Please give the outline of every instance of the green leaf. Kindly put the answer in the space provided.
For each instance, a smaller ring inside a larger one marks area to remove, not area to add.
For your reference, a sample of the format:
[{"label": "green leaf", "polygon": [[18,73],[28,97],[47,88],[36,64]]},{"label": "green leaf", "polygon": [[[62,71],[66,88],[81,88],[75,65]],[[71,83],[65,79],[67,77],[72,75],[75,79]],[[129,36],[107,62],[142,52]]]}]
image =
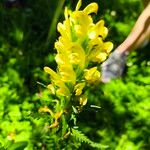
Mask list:
[{"label": "green leaf", "polygon": [[12,145],[9,149],[10,150],[23,150],[26,146],[27,148],[28,142],[26,141],[22,142],[18,142]]}]

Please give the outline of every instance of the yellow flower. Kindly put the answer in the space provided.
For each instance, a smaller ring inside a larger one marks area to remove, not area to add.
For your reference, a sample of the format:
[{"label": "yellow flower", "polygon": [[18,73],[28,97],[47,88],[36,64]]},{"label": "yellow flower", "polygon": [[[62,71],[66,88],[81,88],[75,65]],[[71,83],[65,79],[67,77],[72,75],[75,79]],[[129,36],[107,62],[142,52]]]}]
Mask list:
[{"label": "yellow flower", "polygon": [[59,87],[56,91],[56,95],[59,96],[67,96],[65,97],[69,98],[71,94],[67,86],[65,85],[61,86],[59,86]]},{"label": "yellow flower", "polygon": [[96,82],[100,80],[100,73],[97,69],[97,67],[92,67],[94,68],[86,69],[85,68],[85,72],[84,76],[88,83],[92,83]]},{"label": "yellow flower", "polygon": [[71,41],[71,36],[70,23],[68,19],[64,21],[62,25],[62,23],[58,23],[57,28],[57,29],[63,37],[64,37],[69,41]]},{"label": "yellow flower", "polygon": [[[95,61],[98,62],[102,62],[106,60],[108,54],[104,52],[100,52],[97,56],[96,54]],[[93,60],[93,62],[94,62],[94,61]]]},{"label": "yellow flower", "polygon": [[92,18],[90,17],[92,16],[90,16],[83,11],[74,11],[76,12],[72,12],[70,15],[70,19],[72,23],[74,28],[73,29],[75,33],[76,40],[80,40],[79,39],[82,41],[86,38],[87,34],[88,31],[93,22]]},{"label": "yellow flower", "polygon": [[62,109],[60,112],[58,112],[54,113],[50,108],[46,107],[43,107],[39,109],[39,112],[46,112],[50,113],[50,114],[54,120],[54,123],[49,126],[49,128],[54,128],[58,126],[59,124],[58,120],[61,116],[63,113]]},{"label": "yellow flower", "polygon": [[86,7],[83,11],[84,12],[87,14],[96,13],[97,13],[98,9],[98,4],[96,3],[92,3],[87,6]]},{"label": "yellow flower", "polygon": [[103,45],[103,51],[109,54],[113,48],[113,44],[110,42],[105,42]]},{"label": "yellow flower", "polygon": [[84,49],[78,44],[77,43],[73,43],[69,46],[71,47],[69,48],[71,52],[69,55],[70,62],[73,64],[77,64],[80,68],[82,71],[84,69],[85,65],[85,55],[86,57]]},{"label": "yellow flower", "polygon": [[44,67],[44,71],[49,74],[51,75],[51,79],[54,80],[59,80],[60,78],[55,71],[54,72],[51,68],[47,67]]},{"label": "yellow flower", "polygon": [[93,24],[93,22],[92,18],[89,14],[93,13],[97,13],[98,9],[98,7],[97,3],[92,3],[88,5],[85,9],[81,11],[81,9],[79,12],[79,10],[81,6],[82,2],[83,1],[79,0],[75,10],[74,12],[70,13],[70,20],[71,22],[77,37],[80,38],[81,41],[84,40],[85,36],[86,37],[88,31]]},{"label": "yellow flower", "polygon": [[106,38],[107,34],[108,34],[108,30],[104,25],[104,20],[100,20],[100,21],[93,25],[91,29],[89,31],[88,35],[90,39],[94,39],[99,37],[97,36],[101,36],[103,39]]},{"label": "yellow flower", "polygon": [[55,89],[53,85],[54,84],[49,84],[47,87],[50,91],[51,94],[55,94]]},{"label": "yellow flower", "polygon": [[83,106],[87,104],[87,97],[85,95],[81,95],[79,98],[79,102],[81,106]]},{"label": "yellow flower", "polygon": [[54,85],[58,87],[57,92],[56,90],[56,94],[60,95],[61,96],[71,97],[70,96],[70,92],[68,88],[62,80],[60,75],[59,75],[54,71],[48,67],[44,67],[44,71],[50,74],[51,78],[52,81]]},{"label": "yellow flower", "polygon": [[76,84],[74,88],[75,92],[75,95],[78,96],[82,94],[82,91],[85,86],[85,82],[80,83]]},{"label": "yellow flower", "polygon": [[41,114],[41,112],[46,112],[50,113],[51,116],[54,117],[54,115],[53,111],[46,106],[41,108],[38,110]]},{"label": "yellow flower", "polygon": [[65,19],[62,24],[58,22],[57,29],[60,34],[59,40],[55,42],[55,48],[57,52],[55,59],[57,63],[57,73],[51,69],[47,67],[44,68],[45,71],[50,74],[51,82],[48,87],[52,94],[56,94],[58,96],[65,96],[69,98],[71,96],[71,92],[75,92],[75,95],[78,96],[82,94],[82,91],[85,85],[80,83],[76,85],[76,82],[82,81],[83,77],[89,83],[93,83],[100,80],[100,73],[97,69],[97,66],[90,69],[86,69],[91,62],[96,62],[100,63],[105,60],[112,49],[114,45],[110,42],[103,42],[108,33],[108,29],[104,25],[104,20],[101,20],[96,23],[94,23],[92,18],[91,13],[97,13],[98,9],[98,3],[91,3],[81,11],[80,8],[82,4],[82,0],[79,0],[76,6],[75,11],[71,11],[66,8],[64,13]]},{"label": "yellow flower", "polygon": [[70,82],[74,85],[76,81],[76,74],[73,69],[73,66],[70,64],[63,64],[65,65],[60,65],[58,66],[60,77],[61,75],[61,80],[65,82]]}]

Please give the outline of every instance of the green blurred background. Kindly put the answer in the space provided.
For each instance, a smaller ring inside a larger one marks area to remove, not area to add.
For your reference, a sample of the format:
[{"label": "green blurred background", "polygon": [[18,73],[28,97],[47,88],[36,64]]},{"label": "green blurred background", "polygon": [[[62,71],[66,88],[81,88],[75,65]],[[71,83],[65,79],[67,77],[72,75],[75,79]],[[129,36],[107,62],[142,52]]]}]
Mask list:
[{"label": "green blurred background", "polygon": [[[78,0],[21,0],[15,1],[1,0],[0,3],[0,149],[17,150],[51,150],[52,140],[49,136],[49,131],[44,130],[44,125],[49,123],[47,115],[42,115],[38,113],[38,109],[42,106],[49,104],[49,93],[43,86],[49,82],[49,79],[43,70],[43,66],[49,66],[56,69],[56,64],[54,60],[54,55],[56,52],[54,49],[54,43],[59,35],[56,30],[56,24],[64,19],[63,12],[66,5],[73,10]],[[80,115],[78,119],[79,128],[92,140],[98,142],[108,145],[110,150],[150,150],[150,61],[150,53],[148,52],[150,48],[150,43],[145,47],[134,51],[128,56],[127,65],[123,77],[112,81],[106,84],[100,84],[96,88],[91,87],[88,89],[89,95],[89,100],[85,109]],[[105,19],[105,24],[109,30],[109,35],[106,39],[113,42],[115,48],[124,40],[131,30],[136,20],[143,8],[141,0],[113,0],[109,1],[103,0],[83,0],[83,7],[92,2],[97,2],[99,5],[99,10],[97,15],[93,16],[95,21],[101,19]],[[79,144],[75,142],[69,143],[62,149],[66,150],[75,149],[87,150],[94,149],[85,144]],[[101,109],[91,108],[90,105],[99,105]]]}]

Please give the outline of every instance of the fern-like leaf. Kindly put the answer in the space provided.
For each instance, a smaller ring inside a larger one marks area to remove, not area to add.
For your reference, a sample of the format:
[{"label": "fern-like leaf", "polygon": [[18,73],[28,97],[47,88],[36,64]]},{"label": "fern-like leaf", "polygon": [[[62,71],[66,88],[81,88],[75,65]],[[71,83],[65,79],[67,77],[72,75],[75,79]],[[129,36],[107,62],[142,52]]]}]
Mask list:
[{"label": "fern-like leaf", "polygon": [[94,142],[92,141],[80,131],[73,129],[72,130],[72,136],[78,141],[82,143],[82,142],[87,143],[92,147],[94,148],[103,149],[108,148],[108,146],[107,145],[103,145],[99,143]]}]

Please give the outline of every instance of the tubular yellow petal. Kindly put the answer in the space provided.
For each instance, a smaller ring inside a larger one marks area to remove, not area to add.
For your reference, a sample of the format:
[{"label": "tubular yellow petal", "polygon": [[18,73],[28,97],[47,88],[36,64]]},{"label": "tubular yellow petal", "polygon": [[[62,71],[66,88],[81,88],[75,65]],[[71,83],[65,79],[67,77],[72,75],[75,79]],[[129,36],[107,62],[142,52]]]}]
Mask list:
[{"label": "tubular yellow petal", "polygon": [[101,20],[97,22],[96,25],[99,29],[100,28],[103,27],[105,22],[103,21],[105,20]]},{"label": "tubular yellow petal", "polygon": [[75,91],[75,95],[78,96],[82,94],[82,91],[85,86],[85,82],[81,83],[79,83],[75,85],[74,89]]},{"label": "tubular yellow petal", "polygon": [[76,6],[76,9],[74,10],[78,11],[80,8],[82,4],[82,0],[79,0]]},{"label": "tubular yellow petal", "polygon": [[[85,55],[86,57],[84,49],[78,44],[76,43],[72,43],[71,48],[70,46],[70,51],[73,51],[71,52],[73,53],[69,56],[71,59],[76,58],[78,62],[77,61],[78,65],[79,63],[80,69],[83,69],[85,65]],[[75,62],[75,60],[70,60],[70,62]],[[77,56],[76,57],[72,57],[72,54],[75,55],[73,56]]]},{"label": "tubular yellow petal", "polygon": [[72,53],[69,55],[70,63],[75,64],[79,64],[80,62],[80,57],[78,53]]},{"label": "tubular yellow petal", "polygon": [[56,92],[57,95],[60,96],[64,96],[69,97],[70,96],[70,92],[68,88],[64,86],[59,88],[58,89]]},{"label": "tubular yellow petal", "polygon": [[68,9],[69,8],[65,7],[64,15],[66,20],[67,20],[69,15],[68,14]]},{"label": "tubular yellow petal", "polygon": [[67,63],[69,64],[65,63],[67,64],[61,65],[59,67],[59,72],[61,76],[62,81],[67,82],[72,82],[70,83],[75,84],[76,80],[76,75],[71,64]]},{"label": "tubular yellow petal", "polygon": [[50,83],[47,87],[50,91],[51,94],[55,94],[55,89],[53,85],[51,84]]},{"label": "tubular yellow petal", "polygon": [[88,35],[90,39],[92,39],[96,38],[98,34],[94,31],[93,31],[88,34]]},{"label": "tubular yellow petal", "polygon": [[52,78],[57,78],[58,77],[57,73],[50,68],[48,67],[44,67],[44,71],[49,74],[50,74]]},{"label": "tubular yellow petal", "polygon": [[100,52],[96,57],[95,60],[98,62],[104,62],[102,61],[106,60],[108,54],[104,52]]},{"label": "tubular yellow petal", "polygon": [[47,107],[42,107],[44,108],[41,108],[37,111],[42,112],[46,112],[50,113],[51,116],[54,117],[54,114],[52,110]]},{"label": "tubular yellow petal", "polygon": [[103,49],[106,53],[110,53],[113,48],[113,43],[111,42],[105,42],[103,46]]},{"label": "tubular yellow petal", "polygon": [[71,14],[71,18],[70,18],[72,22],[76,25],[81,25],[81,27],[83,30],[84,32],[86,28],[86,30],[87,30],[91,24],[92,22],[93,24],[93,21],[91,17],[92,16],[87,15],[85,12],[81,11],[76,11],[78,12],[74,12]]},{"label": "tubular yellow petal", "polygon": [[[89,41],[88,48],[91,50],[93,50],[93,47],[95,49],[97,47],[102,47],[103,45],[103,41],[101,37],[99,37],[97,38],[92,39]],[[99,48],[99,50],[100,50],[100,49]]]},{"label": "tubular yellow petal", "polygon": [[67,20],[63,22],[65,23],[64,24],[60,23],[58,23],[57,28],[58,32],[61,32],[59,33],[69,41],[71,40],[70,32],[70,28],[68,20]]},{"label": "tubular yellow petal", "polygon": [[96,3],[92,3],[88,5],[83,11],[88,14],[93,13],[97,13],[98,9],[98,4]]},{"label": "tubular yellow petal", "polygon": [[63,65],[67,63],[68,61],[67,56],[63,54],[57,54],[55,58],[56,61],[58,65]]},{"label": "tubular yellow petal", "polygon": [[79,101],[80,105],[84,106],[85,105],[87,104],[87,97],[84,95],[83,95],[79,97]]},{"label": "tubular yellow petal", "polygon": [[59,124],[56,120],[54,123],[49,126],[49,128],[54,128],[58,126]]},{"label": "tubular yellow petal", "polygon": [[105,27],[103,27],[99,29],[99,36],[100,34],[103,38],[104,40],[108,34],[108,29]]},{"label": "tubular yellow petal", "polygon": [[63,112],[64,111],[61,111],[56,113],[55,112],[54,117],[57,121],[61,116]]}]

